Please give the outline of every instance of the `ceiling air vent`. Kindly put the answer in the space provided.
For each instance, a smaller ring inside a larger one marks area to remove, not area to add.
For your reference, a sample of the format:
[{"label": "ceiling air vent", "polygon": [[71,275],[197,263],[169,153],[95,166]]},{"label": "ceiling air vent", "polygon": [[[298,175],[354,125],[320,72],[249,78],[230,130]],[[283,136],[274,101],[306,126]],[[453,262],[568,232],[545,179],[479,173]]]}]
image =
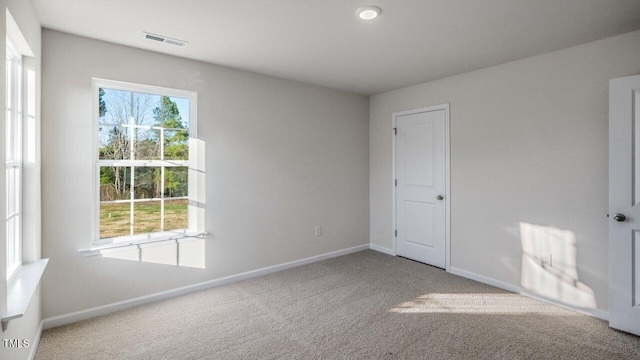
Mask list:
[{"label": "ceiling air vent", "polygon": [[154,41],[165,43],[182,47],[186,45],[188,43],[186,42],[181,40],[170,38],[160,35],[144,32],[142,34],[143,38]]}]

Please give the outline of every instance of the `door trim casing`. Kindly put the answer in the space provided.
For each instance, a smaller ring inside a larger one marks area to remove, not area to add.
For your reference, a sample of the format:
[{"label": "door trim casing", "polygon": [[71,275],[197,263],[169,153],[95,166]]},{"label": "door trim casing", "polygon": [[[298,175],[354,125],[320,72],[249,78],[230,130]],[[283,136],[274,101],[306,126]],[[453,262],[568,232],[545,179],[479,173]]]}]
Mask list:
[{"label": "door trim casing", "polygon": [[451,266],[450,226],[451,210],[450,161],[450,103],[445,103],[421,108],[392,112],[392,119],[391,135],[392,139],[392,172],[391,176],[392,196],[392,247],[393,255],[397,255],[396,246],[396,235],[395,237],[397,211],[396,206],[396,188],[395,184],[396,174],[396,138],[395,134],[396,122],[397,117],[414,114],[443,110],[445,113],[445,270],[448,271]]}]

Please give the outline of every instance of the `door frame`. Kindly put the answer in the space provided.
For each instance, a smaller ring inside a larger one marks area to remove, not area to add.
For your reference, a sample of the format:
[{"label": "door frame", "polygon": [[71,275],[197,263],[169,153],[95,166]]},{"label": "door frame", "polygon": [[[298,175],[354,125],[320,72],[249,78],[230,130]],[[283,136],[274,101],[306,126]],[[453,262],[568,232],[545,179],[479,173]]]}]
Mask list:
[{"label": "door frame", "polygon": [[392,172],[391,176],[392,196],[392,255],[397,256],[397,247],[396,243],[397,239],[395,235],[397,211],[396,204],[396,193],[397,187],[395,186],[396,172],[396,117],[433,111],[444,110],[445,114],[445,270],[449,271],[451,257],[450,234],[451,201],[450,162],[450,102],[436,105],[413,109],[394,112],[392,114],[392,127],[391,131],[392,143]]}]

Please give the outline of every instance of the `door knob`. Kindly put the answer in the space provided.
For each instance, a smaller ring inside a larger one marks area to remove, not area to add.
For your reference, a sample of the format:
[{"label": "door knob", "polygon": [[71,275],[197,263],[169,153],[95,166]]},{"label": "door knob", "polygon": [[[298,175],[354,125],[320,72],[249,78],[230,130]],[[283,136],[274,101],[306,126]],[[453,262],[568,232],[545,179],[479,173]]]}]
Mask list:
[{"label": "door knob", "polygon": [[613,216],[613,219],[619,222],[624,222],[626,220],[626,216],[623,214],[618,213]]},{"label": "door knob", "polygon": [[437,200],[443,200],[444,198],[444,196],[443,195],[439,195],[435,198],[437,198]]}]

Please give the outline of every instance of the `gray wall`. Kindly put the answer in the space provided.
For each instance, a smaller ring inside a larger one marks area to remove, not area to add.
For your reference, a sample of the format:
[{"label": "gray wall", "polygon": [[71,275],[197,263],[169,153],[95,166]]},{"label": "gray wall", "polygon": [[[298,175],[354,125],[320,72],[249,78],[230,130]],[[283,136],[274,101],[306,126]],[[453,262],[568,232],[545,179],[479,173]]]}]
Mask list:
[{"label": "gray wall", "polygon": [[[36,82],[35,162],[23,164],[23,263],[32,262],[40,258],[40,118],[40,104],[41,28],[30,1],[18,0],[0,0],[0,9],[8,8],[30,48],[34,56],[29,58],[23,58],[23,64],[26,69],[35,71]],[[27,359],[31,351],[35,352],[35,341],[40,335],[38,330],[41,323],[41,295],[38,287],[23,317],[10,321],[7,331],[3,332],[1,338],[6,339],[28,339],[31,346],[27,348],[5,348],[0,345],[0,359]],[[7,285],[5,280],[6,258],[5,245],[0,246],[0,269],[3,269],[0,278],[0,308],[5,306]],[[6,26],[4,10],[0,18],[0,52],[5,53]],[[5,126],[3,121],[0,131],[1,144],[0,149],[0,160],[5,158]],[[0,218],[5,218],[5,191],[1,190],[0,195]],[[0,86],[0,108],[5,108],[6,102],[5,86]],[[2,62],[0,73],[0,83],[5,84],[5,63]],[[0,234],[5,234],[5,222],[0,220]],[[1,175],[0,188],[5,189],[5,176]],[[1,163],[2,174],[4,174],[4,159]]]},{"label": "gray wall", "polygon": [[[243,272],[368,243],[369,105],[367,97],[107,43],[48,30],[43,30],[43,91],[48,95],[43,102],[43,228],[43,255],[52,258],[44,282],[44,318],[52,317]],[[83,257],[77,250],[91,245],[92,175],[93,170],[92,141],[91,77],[196,91],[198,95],[198,137],[206,143],[206,229],[212,234],[206,242],[206,270],[98,257]],[[323,237],[314,237],[314,225],[323,225]]]},{"label": "gray wall", "polygon": [[[448,102],[451,106],[451,262],[453,267],[531,290],[548,298],[573,306],[608,311],[608,111],[608,79],[640,74],[640,31],[448,78],[373,96],[370,101],[370,232],[372,244],[392,249],[392,149],[391,120],[392,112]],[[554,267],[587,289],[564,289],[565,294],[549,293],[551,285],[559,285],[558,279],[531,285],[531,275],[552,276],[527,262],[534,259],[523,248],[528,240],[540,249],[535,256],[545,252],[553,253]],[[593,303],[571,297],[592,296]]]}]

